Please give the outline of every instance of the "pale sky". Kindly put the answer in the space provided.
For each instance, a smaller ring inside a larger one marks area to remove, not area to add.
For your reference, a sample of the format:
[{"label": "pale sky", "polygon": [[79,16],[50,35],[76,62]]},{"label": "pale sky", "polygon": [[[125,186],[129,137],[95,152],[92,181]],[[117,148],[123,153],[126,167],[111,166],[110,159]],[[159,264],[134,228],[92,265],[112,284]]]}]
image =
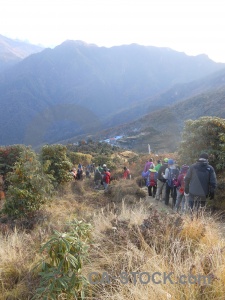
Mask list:
[{"label": "pale sky", "polygon": [[0,34],[12,38],[17,38],[21,40],[26,40],[34,44],[40,44],[46,47],[53,47],[60,44],[67,39],[76,40],[81,40],[87,43],[93,43],[99,46],[111,47],[111,46],[135,43],[146,46],[167,47],[191,55],[206,54],[213,60],[217,62],[225,62],[225,4],[224,0],[1,0],[0,5]]}]

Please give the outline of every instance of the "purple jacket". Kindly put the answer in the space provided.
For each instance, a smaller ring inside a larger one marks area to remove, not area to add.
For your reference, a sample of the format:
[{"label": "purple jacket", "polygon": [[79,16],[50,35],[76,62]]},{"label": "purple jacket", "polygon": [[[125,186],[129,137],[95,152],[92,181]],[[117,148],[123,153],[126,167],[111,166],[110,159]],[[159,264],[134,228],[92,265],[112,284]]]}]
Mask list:
[{"label": "purple jacket", "polygon": [[153,162],[147,161],[145,165],[144,170],[143,172],[147,172],[150,168],[150,167],[152,164],[154,168],[154,166]]}]

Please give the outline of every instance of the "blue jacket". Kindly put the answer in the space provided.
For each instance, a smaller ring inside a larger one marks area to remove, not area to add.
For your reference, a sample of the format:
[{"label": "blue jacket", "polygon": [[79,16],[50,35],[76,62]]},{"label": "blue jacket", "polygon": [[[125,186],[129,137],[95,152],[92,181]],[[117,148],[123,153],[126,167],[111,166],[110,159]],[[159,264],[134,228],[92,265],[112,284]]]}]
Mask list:
[{"label": "blue jacket", "polygon": [[185,192],[189,191],[190,194],[198,196],[207,196],[211,190],[211,192],[215,190],[217,183],[216,175],[214,169],[211,165],[209,165],[207,160],[201,159],[196,162],[195,164],[191,165],[186,175],[185,180]]}]

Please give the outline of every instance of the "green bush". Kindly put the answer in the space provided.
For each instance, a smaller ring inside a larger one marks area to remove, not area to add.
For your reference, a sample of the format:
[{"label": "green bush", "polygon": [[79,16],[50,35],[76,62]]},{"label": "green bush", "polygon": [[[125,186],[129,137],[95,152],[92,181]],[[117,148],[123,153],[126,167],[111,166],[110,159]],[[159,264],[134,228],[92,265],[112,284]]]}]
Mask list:
[{"label": "green bush", "polygon": [[186,121],[182,136],[182,141],[180,144],[178,152],[180,159],[181,163],[185,163],[189,164],[194,163],[199,156],[201,152],[207,152],[209,155],[209,159],[210,163],[214,166],[216,170],[221,170],[225,168],[225,120],[221,118],[215,117],[202,117],[196,120],[190,120]]},{"label": "green bush", "polygon": [[21,154],[26,148],[26,146],[22,145],[13,145],[11,146],[6,146],[0,147],[0,173],[5,175],[7,173],[12,171],[15,164],[18,160]]},{"label": "green bush", "polygon": [[41,249],[44,257],[36,267],[37,268],[41,268],[40,277],[41,275],[40,286],[36,291],[36,295],[32,299],[58,299],[59,294],[64,299],[84,299],[84,292],[87,282],[86,278],[82,275],[82,267],[84,262],[87,261],[88,255],[88,244],[90,240],[91,225],[82,221],[73,220],[73,221],[67,225],[71,228],[71,232],[61,233],[56,231],[49,241],[45,243]]},{"label": "green bush", "polygon": [[47,176],[43,173],[41,164],[38,160],[36,154],[28,148],[23,151],[23,152],[13,168],[13,171],[8,173],[7,178],[9,185],[8,190],[6,194],[6,201],[3,207],[2,212],[6,214],[10,217],[16,218],[27,217],[32,217],[33,213],[40,209],[41,205],[45,203],[51,194],[53,188]]},{"label": "green bush", "polygon": [[80,164],[78,163],[82,163],[82,165],[87,165],[91,163],[92,161],[92,155],[88,154],[84,154],[79,152],[72,152],[68,151],[67,154],[67,155],[72,163],[73,165],[74,166]]},{"label": "green bush", "polygon": [[67,156],[67,149],[65,146],[61,145],[46,145],[42,147],[41,151],[40,158],[42,162],[45,173],[51,176],[52,183],[53,183],[55,187],[62,185],[70,181],[71,181],[71,176],[70,172],[69,172],[72,167],[72,163],[71,162]]}]

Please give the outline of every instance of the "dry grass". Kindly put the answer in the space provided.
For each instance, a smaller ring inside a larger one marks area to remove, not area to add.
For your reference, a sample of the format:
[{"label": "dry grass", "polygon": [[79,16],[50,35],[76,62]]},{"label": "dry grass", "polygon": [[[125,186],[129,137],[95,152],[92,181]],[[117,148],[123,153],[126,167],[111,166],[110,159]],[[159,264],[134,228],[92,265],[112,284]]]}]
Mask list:
[{"label": "dry grass", "polygon": [[31,293],[36,279],[36,275],[31,271],[35,263],[39,257],[36,245],[36,241],[33,239],[31,235],[23,232],[19,233],[16,230],[7,236],[0,236],[0,282],[1,280],[0,289],[0,299],[30,299]]},{"label": "dry grass", "polygon": [[[147,284],[142,284],[137,277],[137,282],[135,285],[131,275],[128,283],[122,284],[119,279],[112,280],[111,284],[106,284],[92,285],[93,290],[92,294],[99,299],[185,299],[189,300],[216,299],[224,299],[225,291],[225,240],[221,238],[217,224],[212,217],[204,215],[197,219],[192,219],[187,216],[182,219],[176,215],[160,214],[146,206],[146,201],[141,201],[132,209],[123,203],[122,208],[115,215],[114,211],[107,210],[99,212],[94,219],[94,234],[96,243],[92,251],[91,265],[87,266],[86,273],[95,272],[99,272],[99,274],[106,272],[111,275],[119,274],[124,271],[128,273],[135,272],[147,272],[150,274],[157,272],[168,274],[173,271],[172,279],[175,283],[181,275],[187,276],[185,284],[173,284],[168,281],[163,283],[163,276],[155,277],[156,281],[161,279],[162,283],[158,284],[151,281]],[[203,275],[210,275],[211,282],[209,285],[206,277],[205,283],[202,277],[195,277],[200,280],[194,284],[189,282],[188,275],[194,276]]]},{"label": "dry grass", "polygon": [[[135,285],[132,275],[126,284],[122,284],[119,279],[113,280],[111,284],[90,285],[88,292],[89,299],[134,299],[152,299],[199,300],[224,299],[225,291],[225,240],[221,235],[216,221],[211,216],[203,215],[199,218],[190,219],[189,215],[181,218],[179,215],[156,211],[147,200],[136,195],[137,187],[135,180],[115,182],[113,189],[109,194],[102,191],[94,190],[91,181],[85,180],[68,188],[67,192],[60,196],[55,198],[51,205],[45,207],[43,216],[32,230],[25,232],[16,230],[0,236],[0,300],[13,299],[27,300],[31,298],[38,283],[38,276],[32,269],[39,259],[39,249],[41,244],[47,240],[54,230],[67,231],[67,222],[75,218],[84,219],[93,224],[93,243],[90,250],[90,262],[84,267],[84,273],[97,272],[101,275],[104,271],[112,275],[118,275],[122,272],[142,272],[168,274],[173,271],[172,278],[175,282],[180,275],[211,275],[212,280],[210,284],[202,282],[194,284],[189,283],[183,284],[173,284],[169,282],[156,284],[152,280],[147,284],[142,284],[138,277]],[[155,276],[156,281],[163,280],[163,276]]]}]

